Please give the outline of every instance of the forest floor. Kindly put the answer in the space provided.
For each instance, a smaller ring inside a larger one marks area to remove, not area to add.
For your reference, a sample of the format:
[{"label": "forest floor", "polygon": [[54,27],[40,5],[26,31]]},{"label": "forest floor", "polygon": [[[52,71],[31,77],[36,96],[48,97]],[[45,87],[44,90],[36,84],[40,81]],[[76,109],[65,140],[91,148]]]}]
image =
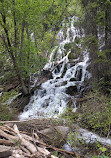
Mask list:
[{"label": "forest floor", "polygon": [[[10,158],[76,158],[91,158],[93,157],[91,156],[96,154],[94,146],[87,146],[78,140],[79,144],[76,143],[78,142],[73,140],[72,145],[76,144],[74,145],[77,147],[71,148],[71,146],[67,143],[68,141],[68,135],[77,128],[75,124],[74,126],[73,124],[69,127],[67,123],[60,119],[32,119],[34,120],[20,121],[1,121],[0,130],[0,144],[10,147],[10,150],[8,147],[9,152],[11,156]],[[36,152],[30,151],[30,147],[27,146],[28,145],[30,146],[30,144],[34,146],[37,150]],[[11,141],[13,145],[8,145],[6,141]],[[16,125],[18,129],[18,133],[16,130]],[[14,142],[13,140],[13,135],[15,138]],[[7,140],[5,141],[3,143],[3,140]],[[6,133],[4,135],[3,131],[4,132]],[[9,136],[11,135],[12,137]],[[26,143],[24,142],[27,141]]]}]

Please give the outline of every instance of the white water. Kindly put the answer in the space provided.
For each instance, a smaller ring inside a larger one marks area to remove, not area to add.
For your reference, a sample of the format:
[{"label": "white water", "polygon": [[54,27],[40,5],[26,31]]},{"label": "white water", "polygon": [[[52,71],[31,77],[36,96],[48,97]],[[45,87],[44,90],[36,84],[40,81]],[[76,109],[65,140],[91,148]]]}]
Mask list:
[{"label": "white water", "polygon": [[78,137],[77,135],[78,138],[83,140],[87,143],[93,143],[98,142],[102,144],[102,145],[106,145],[110,147],[111,147],[111,139],[107,138],[101,137],[98,135],[94,133],[88,131],[88,130],[80,128],[78,128]]},{"label": "white water", "polygon": [[[72,60],[74,62],[72,67],[69,61],[68,56],[69,56],[71,52],[70,48],[66,53],[64,47],[66,43],[74,42],[74,41],[76,37],[80,37],[80,31],[76,28],[74,26],[74,18],[72,18],[68,20],[70,20],[70,24],[68,23],[66,24],[67,28],[66,34],[66,38],[65,39],[63,28],[58,32],[57,38],[59,41],[59,43],[52,52],[50,56],[49,63],[45,65],[44,69],[46,70],[50,70],[52,71],[53,79],[51,79],[41,85],[41,89],[40,89],[36,91],[35,92],[34,96],[32,96],[29,104],[25,107],[24,111],[19,117],[20,120],[31,119],[29,118],[49,117],[47,118],[53,117],[55,118],[59,116],[65,110],[68,103],[71,98],[71,96],[70,95],[66,93],[67,88],[71,86],[77,86],[77,91],[79,94],[80,88],[85,78],[89,78],[91,76],[90,75],[87,70],[86,71],[88,65],[89,57],[87,50],[81,52],[81,60],[79,56],[78,59]],[[80,76],[78,81],[78,74],[81,69],[81,76]],[[70,79],[74,79],[73,78],[77,80],[75,81],[70,81]],[[76,110],[76,104],[74,103],[75,112]],[[56,52],[56,59],[54,59],[55,54]],[[82,46],[78,45],[79,49],[80,48]],[[64,24],[63,22],[63,26],[64,28]]]}]

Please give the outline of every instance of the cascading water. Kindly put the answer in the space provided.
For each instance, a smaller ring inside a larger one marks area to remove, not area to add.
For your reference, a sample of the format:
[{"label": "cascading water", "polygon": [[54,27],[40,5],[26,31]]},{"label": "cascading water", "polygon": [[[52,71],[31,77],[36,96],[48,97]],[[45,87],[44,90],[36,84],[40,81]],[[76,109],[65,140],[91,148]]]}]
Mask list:
[{"label": "cascading water", "polygon": [[[80,39],[80,31],[76,28],[74,26],[74,21],[75,17],[69,19],[70,22],[66,23],[66,36],[63,29],[65,24],[63,22],[63,27],[59,32],[57,36],[58,41],[59,45],[55,47],[50,56],[49,63],[45,65],[44,70],[49,70],[52,72],[53,78],[49,80],[42,84],[40,89],[35,91],[35,93],[31,98],[30,102],[25,108],[23,113],[19,116],[20,120],[23,120],[31,118],[46,117],[56,117],[61,114],[65,110],[68,103],[71,98],[71,96],[69,92],[68,94],[68,90],[72,88],[74,93],[80,93],[81,86],[83,86],[83,82],[85,79],[90,77],[90,73],[88,73],[87,68],[87,67],[89,63],[89,56],[87,50],[83,51],[80,56],[76,59],[72,58],[72,59],[68,57],[73,53],[73,56],[75,52],[72,52],[71,48],[67,50],[65,48],[68,44],[72,43],[76,45],[80,50],[81,46],[82,45],[76,44],[75,44],[75,40],[78,36]],[[74,107],[76,110],[76,105],[74,100],[73,105],[74,103]]]}]

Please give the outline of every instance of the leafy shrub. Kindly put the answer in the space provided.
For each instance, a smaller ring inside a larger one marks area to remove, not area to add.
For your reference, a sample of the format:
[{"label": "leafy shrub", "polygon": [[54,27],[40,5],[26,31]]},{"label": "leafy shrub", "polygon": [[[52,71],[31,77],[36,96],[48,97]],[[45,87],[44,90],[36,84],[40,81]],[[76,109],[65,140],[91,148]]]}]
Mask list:
[{"label": "leafy shrub", "polygon": [[18,93],[19,92],[17,92],[13,90],[9,92],[4,92],[0,97],[0,105],[1,103],[0,108],[0,120],[4,121],[7,120],[11,120],[13,116],[13,112],[10,108],[10,106],[11,102]]},{"label": "leafy shrub", "polygon": [[81,117],[80,124],[81,125],[85,128],[87,128],[93,131],[98,133],[98,134],[103,136],[107,136],[109,132],[111,123],[111,100],[97,91],[93,92],[92,92],[89,94],[87,102],[82,105],[82,113]]}]

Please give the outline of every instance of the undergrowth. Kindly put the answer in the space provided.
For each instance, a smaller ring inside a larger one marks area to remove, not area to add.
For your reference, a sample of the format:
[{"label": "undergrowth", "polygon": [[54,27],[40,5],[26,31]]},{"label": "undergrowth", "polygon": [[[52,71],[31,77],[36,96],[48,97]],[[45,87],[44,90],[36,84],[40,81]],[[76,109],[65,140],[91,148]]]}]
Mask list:
[{"label": "undergrowth", "polygon": [[12,119],[13,117],[14,109],[13,111],[10,107],[10,105],[14,98],[14,96],[18,95],[18,92],[14,91],[16,90],[12,90],[8,92],[4,92],[0,97],[0,120],[3,121],[7,121]]},{"label": "undergrowth", "polygon": [[[76,123],[77,124],[85,129],[87,129],[97,134],[102,137],[111,138],[111,98],[96,90],[97,91],[92,91],[87,94],[88,95],[83,97],[85,97],[85,101],[81,104],[80,104],[78,109],[77,112],[74,113],[72,108],[68,107],[67,108],[65,114],[62,115],[62,118],[64,118],[70,127],[74,124]],[[93,154],[92,158],[110,158],[111,156],[111,151],[104,145],[102,145],[98,143],[94,144],[93,145],[93,151],[97,152],[94,154],[93,152],[92,156]],[[86,147],[87,153],[87,154],[92,150],[92,146],[91,149],[89,144],[86,145],[84,141],[81,142],[79,139],[77,141],[77,132],[76,134],[73,130],[68,137],[70,143],[73,147],[78,145],[84,146],[85,149]],[[76,135],[76,140],[75,138]]]}]

